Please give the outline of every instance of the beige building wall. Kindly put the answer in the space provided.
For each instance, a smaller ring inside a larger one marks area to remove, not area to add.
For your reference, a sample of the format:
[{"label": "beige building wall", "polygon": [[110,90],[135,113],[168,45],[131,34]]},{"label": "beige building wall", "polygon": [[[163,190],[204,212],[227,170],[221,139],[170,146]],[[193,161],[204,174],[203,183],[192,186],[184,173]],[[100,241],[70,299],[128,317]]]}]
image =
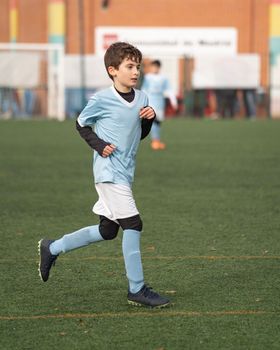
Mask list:
[{"label": "beige building wall", "polygon": [[[96,26],[167,26],[174,27],[178,26],[195,27],[235,27],[238,31],[238,53],[258,53],[261,57],[261,84],[266,87],[268,83],[269,43],[269,0],[146,0],[109,0],[107,9],[102,8],[102,0],[66,0],[66,36],[65,41],[67,53],[79,53],[81,48],[81,40],[80,31],[81,27],[84,34],[83,45],[85,53],[94,53],[94,32]],[[48,11],[48,0],[18,0],[19,24],[18,42],[32,42],[43,43],[48,41],[47,15]],[[0,0],[0,42],[9,42],[9,0]],[[79,5],[83,3],[83,12]]]}]

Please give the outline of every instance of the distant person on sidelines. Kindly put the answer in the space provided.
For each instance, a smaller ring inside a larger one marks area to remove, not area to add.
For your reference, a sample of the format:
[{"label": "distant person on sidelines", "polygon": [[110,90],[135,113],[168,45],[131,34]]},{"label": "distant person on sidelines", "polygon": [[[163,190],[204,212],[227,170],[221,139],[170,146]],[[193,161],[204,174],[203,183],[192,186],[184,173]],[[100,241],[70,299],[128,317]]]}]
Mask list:
[{"label": "distant person on sidelines", "polygon": [[242,91],[243,93],[243,98],[245,109],[246,117],[252,120],[255,120],[257,112],[256,111],[257,107],[256,98],[256,91],[253,89],[246,89]]},{"label": "distant person on sidelines", "polygon": [[169,300],[161,296],[144,283],[140,249],[140,242],[142,227],[142,221],[135,203],[131,189],[135,168],[135,158],[141,140],[149,134],[155,114],[154,110],[150,106],[146,94],[139,90],[134,89],[139,78],[142,55],[138,49],[128,43],[118,42],[111,45],[107,50],[104,58],[106,70],[113,83],[111,87],[95,93],[77,119],[76,127],[82,137],[94,151],[94,162],[93,169],[94,173],[95,187],[99,197],[93,208],[93,212],[100,216],[100,224],[82,228],[72,233],[67,234],[56,240],[42,239],[39,243],[40,262],[39,271],[41,278],[45,283],[48,279],[50,270],[61,253],[65,253],[77,248],[101,241],[115,239],[120,226],[123,230],[122,247],[128,283],[128,292],[127,299],[129,304],[153,307],[163,307],[169,305]]},{"label": "distant person on sidelines", "polygon": [[166,148],[165,144],[161,140],[161,124],[165,117],[165,98],[168,97],[173,108],[176,110],[178,106],[176,96],[172,91],[168,79],[160,72],[161,68],[161,63],[158,59],[151,62],[149,72],[144,77],[141,89],[146,92],[149,98],[150,106],[154,109],[156,113],[156,117],[153,123],[151,131],[151,145],[152,149],[157,150],[162,150]]}]

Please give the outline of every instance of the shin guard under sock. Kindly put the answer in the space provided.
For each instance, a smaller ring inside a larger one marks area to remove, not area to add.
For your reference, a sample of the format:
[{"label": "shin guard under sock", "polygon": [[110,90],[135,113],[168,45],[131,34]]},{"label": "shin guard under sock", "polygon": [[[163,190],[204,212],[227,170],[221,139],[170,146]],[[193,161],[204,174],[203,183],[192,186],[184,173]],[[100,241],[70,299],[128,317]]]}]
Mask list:
[{"label": "shin guard under sock", "polygon": [[65,253],[74,249],[89,245],[89,244],[103,240],[102,236],[100,234],[99,229],[99,225],[92,226],[86,227],[69,234],[64,235],[63,237],[59,239],[54,241],[50,246],[50,250],[51,254],[55,255],[59,255],[61,252]]},{"label": "shin guard under sock", "polygon": [[129,289],[131,293],[137,293],[141,289],[144,284],[144,280],[142,264],[141,258],[140,247],[140,242],[141,232],[132,229],[128,229],[123,231],[123,235],[122,246],[125,265],[126,270],[126,274],[129,282]]}]

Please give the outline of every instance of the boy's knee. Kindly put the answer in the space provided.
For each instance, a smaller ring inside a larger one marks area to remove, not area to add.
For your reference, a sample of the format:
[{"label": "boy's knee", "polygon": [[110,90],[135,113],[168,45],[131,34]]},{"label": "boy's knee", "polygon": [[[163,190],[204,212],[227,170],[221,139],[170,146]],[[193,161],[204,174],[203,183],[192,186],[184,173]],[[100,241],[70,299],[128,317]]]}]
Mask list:
[{"label": "boy's knee", "polygon": [[140,217],[140,215],[135,215],[135,216],[123,219],[118,219],[118,221],[120,225],[123,230],[130,229],[134,230],[139,231],[141,232],[143,227],[143,223]]},{"label": "boy's knee", "polygon": [[100,216],[100,218],[99,231],[104,240],[111,240],[117,237],[118,232],[119,228],[119,225],[113,221],[112,221],[107,218],[103,216]]}]

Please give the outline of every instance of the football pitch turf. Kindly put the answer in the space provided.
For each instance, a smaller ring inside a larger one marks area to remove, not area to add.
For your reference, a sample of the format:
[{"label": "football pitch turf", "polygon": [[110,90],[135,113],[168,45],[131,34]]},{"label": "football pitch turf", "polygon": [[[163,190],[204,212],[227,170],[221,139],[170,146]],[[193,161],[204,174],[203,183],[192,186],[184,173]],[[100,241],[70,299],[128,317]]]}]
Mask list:
[{"label": "football pitch turf", "polygon": [[154,289],[172,300],[172,307],[160,310],[131,307],[126,302],[127,286],[121,249],[121,232],[116,240],[96,244],[63,255],[58,259],[47,284],[40,281],[37,270],[37,241],[43,237],[57,238],[63,234],[99,222],[90,210],[97,197],[93,184],[91,151],[75,130],[73,120],[61,123],[53,121],[0,121],[0,128],[0,326],[0,350],[34,349],[85,350],[137,349],[147,350],[208,349],[280,349],[280,122],[270,120],[253,122],[245,120],[221,121],[175,119],[164,122],[163,137],[167,142],[167,150],[158,152],[150,151],[148,139],[142,142],[138,155],[134,192],[137,205],[143,219],[142,254],[145,279]]}]

